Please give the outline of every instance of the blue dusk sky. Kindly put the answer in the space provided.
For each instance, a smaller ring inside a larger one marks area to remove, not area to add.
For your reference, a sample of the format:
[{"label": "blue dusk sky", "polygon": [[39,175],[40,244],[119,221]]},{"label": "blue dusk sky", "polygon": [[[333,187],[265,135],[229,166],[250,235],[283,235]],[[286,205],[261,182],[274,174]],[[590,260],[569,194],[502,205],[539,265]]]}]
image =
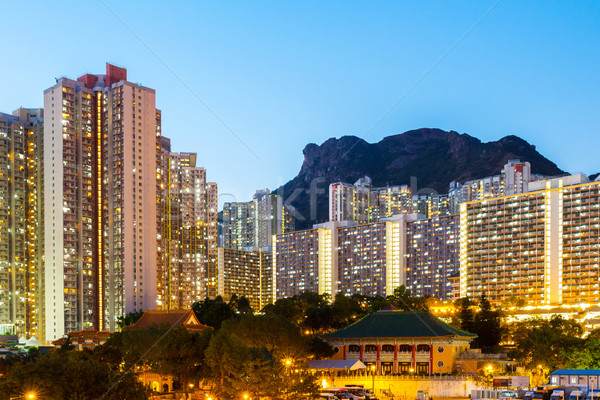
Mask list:
[{"label": "blue dusk sky", "polygon": [[199,165],[206,167],[208,178],[218,183],[222,201],[248,201],[256,188],[275,188],[294,177],[302,166],[304,146],[311,142],[319,144],[331,137],[355,135],[373,143],[387,136],[422,127],[456,130],[489,142],[513,133],[536,145],[539,151],[567,172],[599,173],[600,125],[600,1],[392,1],[178,2],[101,0],[97,1],[6,1],[2,8],[3,61],[0,65],[0,112],[10,112],[19,107],[41,107],[43,91],[61,76],[75,78],[86,73],[104,73],[105,61],[127,68],[129,80],[157,89],[157,107],[162,110],[163,134],[172,139],[172,150],[198,152]]}]

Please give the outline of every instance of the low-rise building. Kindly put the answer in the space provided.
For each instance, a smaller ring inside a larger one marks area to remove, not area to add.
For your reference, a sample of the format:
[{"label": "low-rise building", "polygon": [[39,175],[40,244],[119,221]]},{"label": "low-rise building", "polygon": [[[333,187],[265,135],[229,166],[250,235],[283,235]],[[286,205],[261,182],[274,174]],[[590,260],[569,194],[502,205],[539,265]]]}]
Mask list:
[{"label": "low-rise building", "polygon": [[563,385],[570,386],[587,387],[589,391],[593,390],[597,393],[600,389],[600,369],[560,369],[550,373],[550,385]]},{"label": "low-rise building", "polygon": [[106,331],[99,331],[91,329],[84,330],[71,332],[68,335],[72,346],[74,346],[78,350],[88,349],[92,349],[100,345],[105,344],[108,339],[110,332]]},{"label": "low-rise building", "polygon": [[200,322],[192,310],[150,310],[144,312],[141,318],[135,323],[126,328],[128,329],[137,330],[148,328],[152,326],[163,327],[176,328],[183,325],[187,330],[199,332],[205,329],[212,329],[212,328],[201,323]]},{"label": "low-rise building", "polygon": [[409,312],[393,310],[383,310],[367,316],[354,324],[325,336],[325,340],[331,344],[337,352],[333,359],[352,360],[360,360],[371,370],[380,374],[413,374],[417,375],[450,374],[456,369],[456,357],[469,350],[471,341],[475,338],[475,335],[457,329],[445,323],[427,311]]}]

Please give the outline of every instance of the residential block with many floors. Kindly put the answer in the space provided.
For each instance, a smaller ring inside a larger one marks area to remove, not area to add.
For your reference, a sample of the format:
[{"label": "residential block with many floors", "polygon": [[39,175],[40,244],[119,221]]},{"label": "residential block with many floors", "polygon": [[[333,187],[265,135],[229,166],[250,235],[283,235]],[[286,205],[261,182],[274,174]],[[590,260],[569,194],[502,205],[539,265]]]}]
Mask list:
[{"label": "residential block with many floors", "polygon": [[460,297],[474,297],[485,294],[495,305],[511,299],[521,299],[531,307],[561,306],[565,307],[597,305],[600,301],[599,287],[600,265],[600,182],[588,182],[584,176],[568,176],[530,184],[530,192],[514,195],[465,203],[461,205],[460,222]]},{"label": "residential block with many floors", "polygon": [[412,294],[418,296],[428,296],[438,299],[447,300],[452,298],[452,282],[450,277],[459,273],[460,266],[459,261],[459,243],[460,231],[459,219],[457,215],[448,215],[406,222],[406,261],[405,284]]},{"label": "residential block with many floors", "polygon": [[131,311],[156,308],[157,240],[157,138],[160,134],[160,111],[155,108],[155,90],[127,81],[127,70],[107,64],[106,75],[87,74],[76,80],[62,78],[44,92],[44,177],[45,201],[44,230],[46,326],[44,340],[56,339],[70,331],[88,328],[114,330],[118,318]]},{"label": "residential block with many floors", "polygon": [[393,293],[395,288],[405,283],[405,270],[406,222],[416,218],[416,215],[403,214],[375,223],[358,225],[352,222],[330,222],[317,225],[312,229],[279,235],[275,236],[273,249],[274,299],[291,296],[306,291],[311,291],[333,295],[340,292],[351,295],[356,293],[371,296],[385,296]]},{"label": "residential block with many floors", "polygon": [[352,184],[336,182],[329,185],[329,221],[352,221],[358,224],[371,223],[398,214],[420,213],[428,217],[450,214],[450,200],[447,194],[440,194],[423,189],[415,193],[409,185],[399,185],[383,187],[372,187],[372,180],[367,175]]},{"label": "residential block with many floors", "polygon": [[259,311],[268,304],[273,302],[272,292],[273,266],[272,253],[263,251],[260,247],[253,250],[241,250],[225,248],[218,248],[218,295],[226,299],[230,299],[233,295],[244,296],[249,300],[251,306],[255,311]]},{"label": "residential block with many floors", "polygon": [[209,296],[214,297],[216,292],[217,224],[217,184],[207,182],[205,169],[196,165],[197,153],[181,153],[171,152],[169,142],[163,138],[162,144],[163,156],[166,160],[164,168],[162,196],[159,201],[161,205],[162,215],[160,222],[162,228],[159,239],[160,249],[163,256],[159,263],[157,282],[158,287],[157,304],[158,309],[188,309],[197,301]]},{"label": "residential block with many floors", "polygon": [[15,334],[28,337],[39,336],[44,321],[43,300],[43,267],[40,256],[42,249],[43,227],[39,222],[44,208],[41,198],[43,191],[42,173],[43,169],[41,136],[43,113],[42,109],[19,109],[11,115],[0,113],[0,324],[13,327]]},{"label": "residential block with many floors", "polygon": [[241,250],[250,247],[271,248],[273,235],[294,231],[294,219],[290,208],[283,204],[282,197],[271,192],[267,189],[257,190],[251,202],[228,202],[223,205],[223,247]]}]

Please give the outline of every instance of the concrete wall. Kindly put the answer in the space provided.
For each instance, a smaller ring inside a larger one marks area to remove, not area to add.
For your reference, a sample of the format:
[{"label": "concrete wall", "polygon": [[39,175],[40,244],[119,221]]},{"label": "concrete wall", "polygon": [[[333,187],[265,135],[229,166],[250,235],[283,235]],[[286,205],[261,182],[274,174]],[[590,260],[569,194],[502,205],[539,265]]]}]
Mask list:
[{"label": "concrete wall", "polygon": [[429,395],[429,399],[448,398],[467,398],[472,391],[478,388],[476,382],[467,378],[459,377],[399,377],[375,376],[374,381],[372,376],[344,377],[337,377],[332,379],[325,376],[321,378],[327,381],[328,386],[337,386],[362,385],[366,388],[373,389],[373,381],[375,386],[375,392],[378,399],[387,399],[392,397],[388,395],[393,393],[394,399],[403,400],[413,400],[417,398],[417,392],[420,390],[427,391]]}]

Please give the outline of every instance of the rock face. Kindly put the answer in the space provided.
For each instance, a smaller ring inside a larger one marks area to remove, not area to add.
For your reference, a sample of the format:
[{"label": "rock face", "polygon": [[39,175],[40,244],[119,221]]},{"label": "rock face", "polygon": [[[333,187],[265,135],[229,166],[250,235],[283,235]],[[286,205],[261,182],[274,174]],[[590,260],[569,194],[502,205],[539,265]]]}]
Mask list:
[{"label": "rock face", "polygon": [[411,184],[411,177],[416,177],[417,189],[430,188],[446,194],[450,182],[454,180],[459,182],[498,174],[509,159],[518,159],[531,162],[533,174],[556,175],[565,173],[553,163],[536,151],[535,147],[519,137],[511,135],[494,142],[483,143],[478,139],[469,135],[435,129],[423,128],[388,137],[375,144],[354,136],[345,136],[338,139],[332,138],[320,145],[308,144],[303,151],[304,162],[298,175],[277,190],[285,201],[296,209],[297,229],[311,228],[314,223],[323,222],[328,219],[328,184],[338,181],[352,183],[366,175],[372,178],[373,186]]}]

